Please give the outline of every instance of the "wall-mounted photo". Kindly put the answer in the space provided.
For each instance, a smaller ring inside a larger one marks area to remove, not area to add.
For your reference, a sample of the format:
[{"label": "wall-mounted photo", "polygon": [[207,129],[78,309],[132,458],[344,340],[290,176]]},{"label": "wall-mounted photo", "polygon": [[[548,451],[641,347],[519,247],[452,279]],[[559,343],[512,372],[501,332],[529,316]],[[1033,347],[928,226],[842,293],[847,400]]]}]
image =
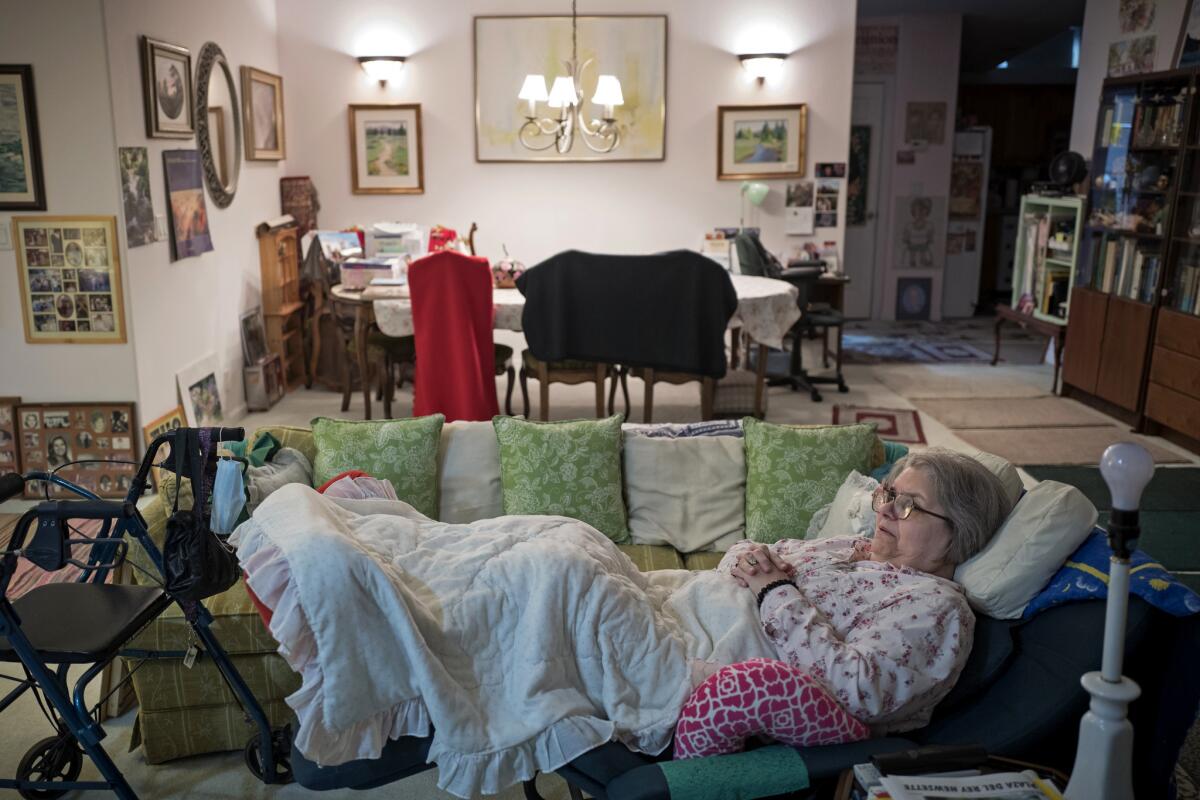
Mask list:
[{"label": "wall-mounted photo", "polygon": [[[20,460],[23,465],[37,469],[52,470],[65,479],[87,486],[103,498],[120,498],[126,495],[137,467],[137,448],[129,435],[119,437],[95,436],[96,431],[106,429],[108,420],[114,421],[114,430],[122,423],[127,431],[135,418],[135,405],[131,403],[96,402],[25,404],[15,411],[23,421]],[[66,493],[58,486],[31,481],[26,484],[23,496],[28,499],[45,498],[48,488],[50,496],[62,496]],[[89,420],[105,420],[105,424],[99,430]]]},{"label": "wall-mounted photo", "polygon": [[[475,68],[476,160],[483,162],[540,162],[664,160],[665,154],[667,43],[667,19],[665,15],[592,15],[575,17],[574,38],[572,16],[478,16],[474,18]],[[573,77],[580,116],[593,133],[585,135],[576,119],[571,139],[554,135],[563,111],[561,105],[553,106],[555,83],[560,76],[565,82]],[[618,133],[615,147],[608,136],[600,136],[594,121],[606,118],[610,114]],[[541,76],[540,90],[527,93],[526,76]],[[571,76],[568,66],[573,54],[580,68]],[[599,81],[602,75],[616,80]]]},{"label": "wall-mounted photo", "polygon": [[147,136],[153,138],[192,138],[195,130],[191,60],[190,50],[142,35],[141,49],[144,101]]},{"label": "wall-mounted photo", "polygon": [[356,194],[423,194],[423,173],[420,104],[390,104],[386,105],[349,105],[352,169],[352,191]]},{"label": "wall-mounted photo", "polygon": [[246,158],[250,160],[280,160],[286,157],[282,78],[277,75],[244,65],[241,69],[242,94],[245,121],[244,125]]},{"label": "wall-mounted photo", "polygon": [[215,355],[209,355],[177,373],[177,381],[187,422],[190,427],[207,427],[220,425],[224,418],[217,374],[217,360]]},{"label": "wall-mounted photo", "polygon": [[118,246],[116,236],[116,217],[107,216],[72,217],[39,216],[12,218],[26,339],[30,343],[124,343],[126,339]]},{"label": "wall-mounted photo", "polygon": [[930,316],[932,285],[932,278],[897,278],[895,320],[928,320]]},{"label": "wall-mounted photo", "polygon": [[168,205],[172,226],[172,261],[214,250],[209,229],[199,155],[196,150],[165,150],[163,154],[164,169],[168,196]]},{"label": "wall-mounted photo", "polygon": [[945,131],[947,119],[947,103],[940,102],[910,102],[906,104],[905,125],[905,141],[909,143],[919,142],[929,144],[943,144],[945,140]]},{"label": "wall-mounted photo", "polygon": [[143,147],[120,147],[119,152],[119,162],[121,173],[121,184],[127,243],[130,248],[156,242],[154,215],[149,178],[147,149]]},{"label": "wall-mounted photo", "polygon": [[722,106],[718,108],[718,179],[727,180],[754,178],[780,178],[803,177],[805,173],[807,110],[804,104],[767,106]]},{"label": "wall-mounted photo", "polygon": [[32,65],[0,65],[0,210],[46,210],[46,201],[33,81]]},{"label": "wall-mounted photo", "polygon": [[944,264],[945,244],[946,197],[902,196],[896,198],[894,225],[896,235],[894,252],[896,269],[918,269],[941,270]]}]

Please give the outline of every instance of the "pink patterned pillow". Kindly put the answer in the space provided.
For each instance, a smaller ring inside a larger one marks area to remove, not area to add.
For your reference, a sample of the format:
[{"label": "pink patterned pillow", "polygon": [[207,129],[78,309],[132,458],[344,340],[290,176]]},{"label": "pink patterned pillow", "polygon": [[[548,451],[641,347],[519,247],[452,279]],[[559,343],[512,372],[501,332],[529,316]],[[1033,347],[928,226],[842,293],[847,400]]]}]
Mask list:
[{"label": "pink patterned pillow", "polygon": [[836,744],[867,739],[870,734],[868,727],[846,712],[823,686],[804,672],[780,661],[765,659],[753,659],[722,668],[699,685],[684,706],[676,729],[674,757],[678,759],[724,754],[742,751],[747,736],[764,735],[793,747]]}]

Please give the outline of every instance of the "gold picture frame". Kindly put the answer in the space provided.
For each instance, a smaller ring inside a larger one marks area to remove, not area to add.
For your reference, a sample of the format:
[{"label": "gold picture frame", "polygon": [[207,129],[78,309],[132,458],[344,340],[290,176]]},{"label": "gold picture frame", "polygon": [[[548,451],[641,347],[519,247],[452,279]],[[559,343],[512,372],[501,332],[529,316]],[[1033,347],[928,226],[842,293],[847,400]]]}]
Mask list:
[{"label": "gold picture frame", "polygon": [[248,66],[241,66],[241,75],[246,160],[281,160],[286,158],[284,103],[282,80],[281,76]]},{"label": "gold picture frame", "polygon": [[12,238],[16,254],[26,343],[33,344],[124,344],[127,339],[115,216],[24,216],[12,218]]},{"label": "gold picture frame", "polygon": [[421,104],[350,104],[348,109],[351,161],[352,193],[357,194],[420,194],[424,192],[421,118]]},{"label": "gold picture frame", "polygon": [[717,180],[729,180],[803,178],[806,174],[807,105],[803,103],[792,104],[719,106],[717,118]]}]

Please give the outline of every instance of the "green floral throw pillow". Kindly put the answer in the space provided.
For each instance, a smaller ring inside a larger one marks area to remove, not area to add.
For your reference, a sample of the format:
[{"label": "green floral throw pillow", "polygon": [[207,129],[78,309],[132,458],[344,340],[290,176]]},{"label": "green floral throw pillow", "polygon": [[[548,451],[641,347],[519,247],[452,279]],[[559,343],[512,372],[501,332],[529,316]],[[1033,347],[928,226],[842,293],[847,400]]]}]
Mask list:
[{"label": "green floral throw pillow", "polygon": [[498,416],[493,421],[499,445],[503,510],[506,515],[557,515],[571,517],[589,524],[617,543],[626,543],[630,538],[622,489],[621,464],[621,427],[624,417],[618,414],[606,419],[557,422],[534,422],[512,417]]},{"label": "green floral throw pillow", "polygon": [[441,431],[445,418],[441,413],[417,418],[374,421],[353,421],[318,417],[311,421],[316,448],[314,464],[314,486],[320,486],[339,473],[349,470],[361,470],[376,478],[389,480],[393,485],[399,499],[408,503],[421,513],[435,519],[438,513],[437,482],[437,464]]},{"label": "green floral throw pillow", "polygon": [[757,542],[774,543],[782,539],[804,539],[812,514],[831,501],[850,471],[867,472],[876,441],[875,424],[802,427],[766,423],[748,417],[744,421],[747,474],[746,503],[746,537]]}]

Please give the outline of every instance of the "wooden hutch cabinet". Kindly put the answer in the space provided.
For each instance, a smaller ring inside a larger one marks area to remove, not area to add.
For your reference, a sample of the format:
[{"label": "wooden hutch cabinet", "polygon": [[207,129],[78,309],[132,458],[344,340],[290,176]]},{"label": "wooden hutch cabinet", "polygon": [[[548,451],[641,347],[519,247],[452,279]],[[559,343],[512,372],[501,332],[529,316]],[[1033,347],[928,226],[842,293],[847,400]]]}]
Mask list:
[{"label": "wooden hutch cabinet", "polygon": [[1148,432],[1163,432],[1164,427],[1182,436],[1183,444],[1200,447],[1200,122],[1196,104],[1197,70],[1178,70],[1104,81],[1090,179],[1088,219],[1070,302],[1069,327],[1063,365],[1064,393],[1092,403]]},{"label": "wooden hutch cabinet", "polygon": [[262,301],[268,349],[280,357],[286,392],[305,382],[305,372],[303,338],[303,304],[300,297],[299,256],[297,233],[295,225],[265,230],[261,225],[258,231],[262,293]]}]

